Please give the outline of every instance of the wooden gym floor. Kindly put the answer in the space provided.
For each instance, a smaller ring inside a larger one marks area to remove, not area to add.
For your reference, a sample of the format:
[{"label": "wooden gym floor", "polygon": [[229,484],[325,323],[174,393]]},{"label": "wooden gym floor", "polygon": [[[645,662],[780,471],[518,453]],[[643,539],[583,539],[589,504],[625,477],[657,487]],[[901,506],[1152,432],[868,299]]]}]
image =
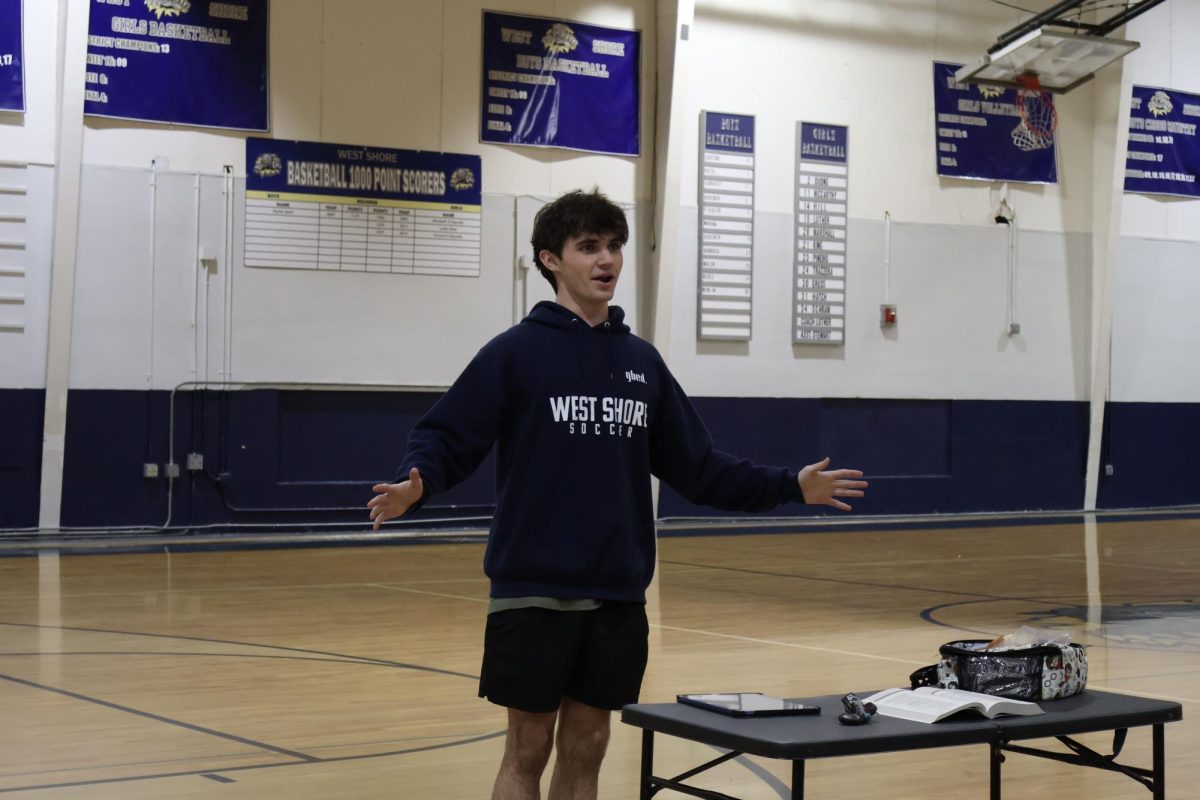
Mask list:
[{"label": "wooden gym floor", "polygon": [[[503,711],[475,697],[488,586],[481,571],[482,543],[95,555],[46,554],[0,557],[0,796],[43,799],[162,798],[423,798],[486,799],[502,749]],[[1062,630],[1090,646],[1090,687],[1180,701],[1185,719],[1166,728],[1168,798],[1200,796],[1200,518],[1176,517],[1026,526],[662,538],[658,576],[650,594],[651,656],[642,701],[667,702],[679,691],[757,690],[790,697],[904,686],[912,669],[935,661],[938,645],[951,639],[991,637],[1026,624]],[[809,797],[986,797],[987,749],[977,746],[809,762],[807,775]],[[1101,800],[1147,797],[1145,790],[1123,775],[1012,754],[1003,768],[1005,797]],[[748,800],[786,796],[787,763],[741,757],[717,768],[696,782]],[[640,734],[614,718],[614,734],[601,779],[601,799],[635,798]],[[675,775],[717,755],[706,747],[658,737],[656,772]],[[1148,767],[1150,731],[1133,730],[1119,761]],[[1110,736],[1080,736],[1092,748],[1109,753]]]}]

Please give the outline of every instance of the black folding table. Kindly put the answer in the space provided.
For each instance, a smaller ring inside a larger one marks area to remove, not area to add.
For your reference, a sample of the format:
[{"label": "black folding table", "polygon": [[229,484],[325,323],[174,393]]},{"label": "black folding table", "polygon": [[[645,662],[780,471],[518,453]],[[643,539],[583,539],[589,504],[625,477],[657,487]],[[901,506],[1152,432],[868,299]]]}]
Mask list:
[{"label": "black folding table", "polygon": [[[687,779],[743,754],[790,760],[792,764],[791,798],[798,800],[804,796],[804,765],[808,759],[979,744],[990,748],[990,799],[1000,800],[1003,752],[1020,753],[1123,773],[1152,791],[1154,800],[1165,800],[1164,724],[1182,719],[1180,703],[1088,690],[1074,697],[1039,704],[1046,713],[1036,716],[987,718],[963,714],[930,725],[877,715],[867,725],[845,726],[836,721],[843,708],[839,695],[802,699],[822,707],[820,716],[736,718],[677,703],[627,705],[622,711],[622,721],[643,730],[640,799],[647,800],[663,788],[710,800],[737,800],[724,794],[686,784]],[[656,733],[704,743],[730,752],[670,779],[653,775],[654,737]],[[1149,769],[1116,763],[1130,728],[1152,726],[1153,765]],[[1075,734],[1112,730],[1114,735],[1111,754],[1098,753],[1071,738]],[[1070,752],[1049,751],[1017,744],[1013,742],[1049,737],[1057,738]]]}]

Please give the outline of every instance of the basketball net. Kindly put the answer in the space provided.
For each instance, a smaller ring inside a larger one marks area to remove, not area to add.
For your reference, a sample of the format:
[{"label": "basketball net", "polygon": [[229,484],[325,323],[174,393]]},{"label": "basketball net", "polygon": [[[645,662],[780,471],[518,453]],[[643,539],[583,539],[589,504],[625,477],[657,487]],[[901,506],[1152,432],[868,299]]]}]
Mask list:
[{"label": "basketball net", "polygon": [[1035,74],[1018,76],[1017,80],[1020,85],[1017,90],[1016,107],[1021,121],[1011,134],[1014,145],[1027,152],[1052,147],[1054,140],[1054,135],[1057,125],[1057,114],[1050,94],[1042,90]]}]

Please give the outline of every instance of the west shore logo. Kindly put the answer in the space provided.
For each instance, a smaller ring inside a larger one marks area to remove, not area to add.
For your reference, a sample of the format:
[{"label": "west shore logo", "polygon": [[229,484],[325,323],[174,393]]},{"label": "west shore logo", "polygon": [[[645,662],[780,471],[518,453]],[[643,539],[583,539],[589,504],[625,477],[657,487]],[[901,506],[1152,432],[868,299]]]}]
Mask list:
[{"label": "west shore logo", "polygon": [[1156,117],[1165,116],[1171,113],[1173,106],[1169,94],[1160,90],[1154,93],[1150,99],[1148,104],[1148,108],[1151,114]]},{"label": "west shore logo", "polygon": [[568,433],[583,436],[613,436],[631,439],[635,429],[648,427],[648,405],[644,402],[628,398],[584,396],[549,397],[554,422],[567,426]]},{"label": "west shore logo", "polygon": [[271,153],[262,153],[256,159],[253,168],[254,173],[260,177],[273,177],[279,175],[282,171],[283,167],[281,158],[277,154]]},{"label": "west shore logo", "polygon": [[545,33],[541,41],[547,52],[558,55],[573,51],[579,45],[572,29],[564,23],[556,22]]},{"label": "west shore logo", "polygon": [[145,0],[146,7],[160,19],[164,16],[178,16],[187,13],[190,9],[191,4],[190,0]]},{"label": "west shore logo", "polygon": [[464,191],[472,188],[475,184],[475,176],[472,170],[466,167],[460,167],[451,174],[449,182],[452,188],[458,191]]}]

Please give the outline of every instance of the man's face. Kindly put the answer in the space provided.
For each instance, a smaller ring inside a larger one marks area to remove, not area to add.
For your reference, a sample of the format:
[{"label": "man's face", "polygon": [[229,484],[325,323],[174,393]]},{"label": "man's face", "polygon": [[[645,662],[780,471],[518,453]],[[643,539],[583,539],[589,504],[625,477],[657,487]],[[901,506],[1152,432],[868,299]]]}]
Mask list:
[{"label": "man's face", "polygon": [[545,249],[540,254],[542,261],[555,275],[558,287],[557,298],[562,305],[584,311],[592,311],[606,306],[612,300],[623,263],[623,243],[610,234],[596,234],[585,232],[579,236],[570,238],[564,243],[561,257]]}]

